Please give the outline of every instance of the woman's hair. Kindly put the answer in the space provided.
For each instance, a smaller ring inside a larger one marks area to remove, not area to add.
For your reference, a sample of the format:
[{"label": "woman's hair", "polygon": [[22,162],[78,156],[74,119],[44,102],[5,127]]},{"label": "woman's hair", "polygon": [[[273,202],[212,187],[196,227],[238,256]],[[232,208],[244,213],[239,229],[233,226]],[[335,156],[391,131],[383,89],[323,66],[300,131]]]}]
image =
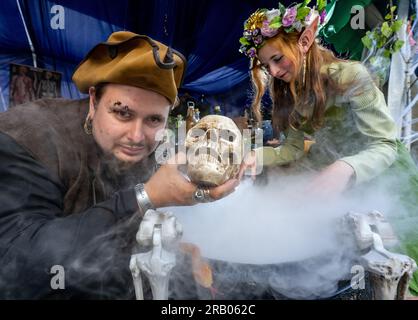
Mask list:
[{"label": "woman's hair", "polygon": [[[288,83],[269,75],[263,70],[259,61],[255,57],[254,66],[251,71],[254,94],[252,106],[253,111],[258,122],[262,122],[261,105],[261,101],[268,86],[273,104],[272,117],[273,128],[279,132],[285,130],[290,126],[297,128],[301,126],[303,120],[310,121],[314,130],[322,127],[327,97],[330,92],[338,93],[342,90],[338,86],[332,79],[328,73],[320,73],[321,66],[343,60],[337,59],[330,50],[323,48],[315,40],[306,55],[306,68],[305,83],[303,86],[303,56],[298,46],[298,41],[301,33],[295,32],[287,33],[281,30],[274,38],[271,38],[265,41],[274,46],[287,58],[293,63],[296,77]],[[296,112],[295,104],[301,113]]]}]

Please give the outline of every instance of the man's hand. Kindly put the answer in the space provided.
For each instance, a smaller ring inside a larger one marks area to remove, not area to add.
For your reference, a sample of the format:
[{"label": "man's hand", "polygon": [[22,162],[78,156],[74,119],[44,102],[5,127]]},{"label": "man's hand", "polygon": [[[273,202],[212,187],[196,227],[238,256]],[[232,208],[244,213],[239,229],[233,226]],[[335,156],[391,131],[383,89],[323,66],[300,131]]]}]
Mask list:
[{"label": "man's hand", "polygon": [[[196,201],[192,198],[197,188],[197,186],[189,181],[184,174],[179,171],[178,166],[185,163],[186,157],[183,153],[179,153],[165,164],[161,166],[145,185],[145,189],[153,205],[157,208],[171,206],[187,206],[196,204]],[[234,191],[236,186],[240,183],[238,179],[230,179],[221,185],[210,189],[210,197],[215,200],[221,199]]]}]

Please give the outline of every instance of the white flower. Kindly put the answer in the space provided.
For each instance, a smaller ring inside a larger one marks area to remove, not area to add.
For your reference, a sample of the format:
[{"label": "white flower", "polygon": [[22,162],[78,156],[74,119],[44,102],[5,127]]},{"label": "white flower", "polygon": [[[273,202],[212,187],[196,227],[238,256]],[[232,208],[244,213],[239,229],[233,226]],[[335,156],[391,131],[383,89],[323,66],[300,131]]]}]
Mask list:
[{"label": "white flower", "polygon": [[308,26],[312,24],[319,15],[318,12],[313,9],[311,11],[305,19],[305,24]]},{"label": "white flower", "polygon": [[301,32],[301,31],[303,27],[303,23],[302,25],[301,21],[297,20],[299,21],[295,21],[297,22],[293,23],[293,27],[299,32]]},{"label": "white flower", "polygon": [[278,9],[272,9],[274,10],[269,10],[265,13],[266,17],[269,22],[272,21],[275,17],[280,16],[280,10]]}]

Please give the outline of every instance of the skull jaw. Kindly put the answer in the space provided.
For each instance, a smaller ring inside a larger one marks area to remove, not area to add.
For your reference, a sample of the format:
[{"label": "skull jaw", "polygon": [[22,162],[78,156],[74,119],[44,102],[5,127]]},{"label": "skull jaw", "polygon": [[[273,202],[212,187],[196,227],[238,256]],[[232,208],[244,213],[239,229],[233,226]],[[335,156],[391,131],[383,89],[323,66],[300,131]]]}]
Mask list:
[{"label": "skull jaw", "polygon": [[192,182],[200,186],[209,187],[215,187],[220,185],[224,183],[235,175],[239,171],[239,166],[230,166],[225,169],[219,170],[219,166],[213,163],[206,163],[202,164],[196,163],[198,164],[191,166],[190,164],[188,167],[188,171],[187,173]]}]

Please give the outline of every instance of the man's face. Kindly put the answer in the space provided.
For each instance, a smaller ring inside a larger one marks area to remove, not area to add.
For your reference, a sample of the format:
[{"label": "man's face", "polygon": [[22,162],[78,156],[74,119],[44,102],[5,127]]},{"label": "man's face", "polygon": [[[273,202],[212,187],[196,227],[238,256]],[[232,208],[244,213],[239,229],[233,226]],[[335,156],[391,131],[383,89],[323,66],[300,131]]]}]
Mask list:
[{"label": "man's face", "polygon": [[93,135],[97,143],[106,154],[112,154],[119,160],[128,164],[133,164],[138,162],[150,155],[158,145],[155,136],[157,132],[165,127],[170,108],[170,102],[163,96],[154,92],[136,87],[116,84],[109,84],[105,86],[100,102],[96,100],[94,94],[94,90],[90,89],[90,106],[89,115],[92,120],[93,130]]}]

